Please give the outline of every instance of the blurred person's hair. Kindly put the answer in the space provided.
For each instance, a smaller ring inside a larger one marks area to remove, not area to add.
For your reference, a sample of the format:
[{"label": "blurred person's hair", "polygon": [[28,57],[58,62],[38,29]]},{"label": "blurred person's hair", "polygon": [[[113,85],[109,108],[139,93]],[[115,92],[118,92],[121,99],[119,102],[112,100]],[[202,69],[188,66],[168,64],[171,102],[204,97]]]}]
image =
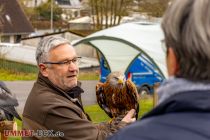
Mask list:
[{"label": "blurred person's hair", "polygon": [[163,17],[162,24],[163,31],[164,31],[166,47],[169,47],[173,49],[175,53],[179,66],[179,72],[174,76],[184,78],[195,81],[201,81],[206,82],[204,81],[210,82],[210,14],[209,16],[210,10],[210,0],[173,0],[170,4]]},{"label": "blurred person's hair", "polygon": [[70,42],[68,40],[61,37],[53,36],[49,36],[51,37],[46,37],[41,40],[40,41],[37,48],[36,53],[36,59],[38,66],[41,62],[42,63],[48,60],[48,58],[50,50],[51,50],[61,45],[66,44],[70,44]]}]

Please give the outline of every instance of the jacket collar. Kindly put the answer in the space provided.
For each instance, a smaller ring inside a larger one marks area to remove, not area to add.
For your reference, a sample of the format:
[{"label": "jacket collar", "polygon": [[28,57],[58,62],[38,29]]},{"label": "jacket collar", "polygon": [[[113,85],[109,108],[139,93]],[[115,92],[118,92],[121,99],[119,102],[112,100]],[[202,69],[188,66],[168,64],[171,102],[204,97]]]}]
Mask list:
[{"label": "jacket collar", "polygon": [[169,77],[169,78],[163,81],[160,86],[157,90],[158,96],[159,98],[158,103],[160,103],[162,102],[171,96],[173,96],[173,95],[185,92],[189,92],[198,91],[196,92],[203,91],[210,91],[210,83],[208,82],[194,81],[183,78],[173,77]]},{"label": "jacket collar", "polygon": [[161,103],[157,106],[151,111],[142,117],[142,119],[147,118],[153,116],[162,115],[167,113],[182,112],[210,112],[210,91],[205,91],[207,90],[202,91],[198,90],[200,91],[187,91],[177,94],[173,95]]}]

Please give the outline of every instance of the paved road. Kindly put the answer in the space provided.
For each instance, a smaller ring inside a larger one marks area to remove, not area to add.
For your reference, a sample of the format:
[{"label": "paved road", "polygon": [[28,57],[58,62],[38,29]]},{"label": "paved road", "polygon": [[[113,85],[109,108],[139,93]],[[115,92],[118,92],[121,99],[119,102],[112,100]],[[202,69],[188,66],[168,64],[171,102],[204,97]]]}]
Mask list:
[{"label": "paved road", "polygon": [[[19,104],[18,108],[17,106],[17,111],[21,114],[22,114],[25,103],[26,100],[31,89],[33,85],[34,81],[6,81],[5,83],[7,86],[11,91],[11,92],[15,94],[18,100]],[[97,81],[81,81],[82,83],[82,88],[83,88],[85,92],[82,95],[83,104],[86,105],[96,104],[95,87]]]}]

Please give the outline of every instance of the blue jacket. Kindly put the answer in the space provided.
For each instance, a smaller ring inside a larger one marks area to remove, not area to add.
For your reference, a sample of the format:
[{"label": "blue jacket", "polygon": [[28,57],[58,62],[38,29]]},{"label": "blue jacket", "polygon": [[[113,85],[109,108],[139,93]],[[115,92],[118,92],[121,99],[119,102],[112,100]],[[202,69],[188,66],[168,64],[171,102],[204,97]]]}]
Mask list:
[{"label": "blue jacket", "polygon": [[210,91],[206,92],[207,91],[199,91],[199,93],[194,91],[190,93],[186,92],[174,95],[165,101],[160,104],[150,112],[136,122],[121,130],[116,134],[108,140],[210,140]]}]

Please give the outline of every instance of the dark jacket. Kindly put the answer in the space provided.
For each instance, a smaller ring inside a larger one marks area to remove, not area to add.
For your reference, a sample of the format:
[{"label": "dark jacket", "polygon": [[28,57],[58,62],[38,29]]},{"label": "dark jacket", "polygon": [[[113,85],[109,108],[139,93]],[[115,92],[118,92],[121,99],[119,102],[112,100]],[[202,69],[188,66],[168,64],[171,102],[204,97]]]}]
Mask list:
[{"label": "dark jacket", "polygon": [[[71,91],[65,92],[51,83],[48,79],[39,74],[38,80],[34,85],[30,94],[26,102],[23,114],[23,128],[26,129],[34,130],[35,133],[40,130],[53,130],[54,135],[59,133],[60,137],[55,137],[54,139],[73,140],[88,140],[105,139],[109,135],[116,131],[118,129],[125,126],[126,123],[120,122],[119,126],[115,126],[112,124],[105,123],[100,125],[94,125],[88,118],[84,111],[83,107],[79,101],[78,101],[77,97],[79,97],[82,90],[80,87],[74,87]],[[51,136],[47,136],[45,139]],[[54,138],[50,138],[48,139],[52,139]]]},{"label": "dark jacket", "polygon": [[159,105],[146,115],[140,120],[133,124],[121,130],[116,134],[109,140],[210,140],[210,91],[206,92],[206,91],[202,92],[200,91],[198,92],[192,92],[190,93],[186,92],[174,95]]}]

